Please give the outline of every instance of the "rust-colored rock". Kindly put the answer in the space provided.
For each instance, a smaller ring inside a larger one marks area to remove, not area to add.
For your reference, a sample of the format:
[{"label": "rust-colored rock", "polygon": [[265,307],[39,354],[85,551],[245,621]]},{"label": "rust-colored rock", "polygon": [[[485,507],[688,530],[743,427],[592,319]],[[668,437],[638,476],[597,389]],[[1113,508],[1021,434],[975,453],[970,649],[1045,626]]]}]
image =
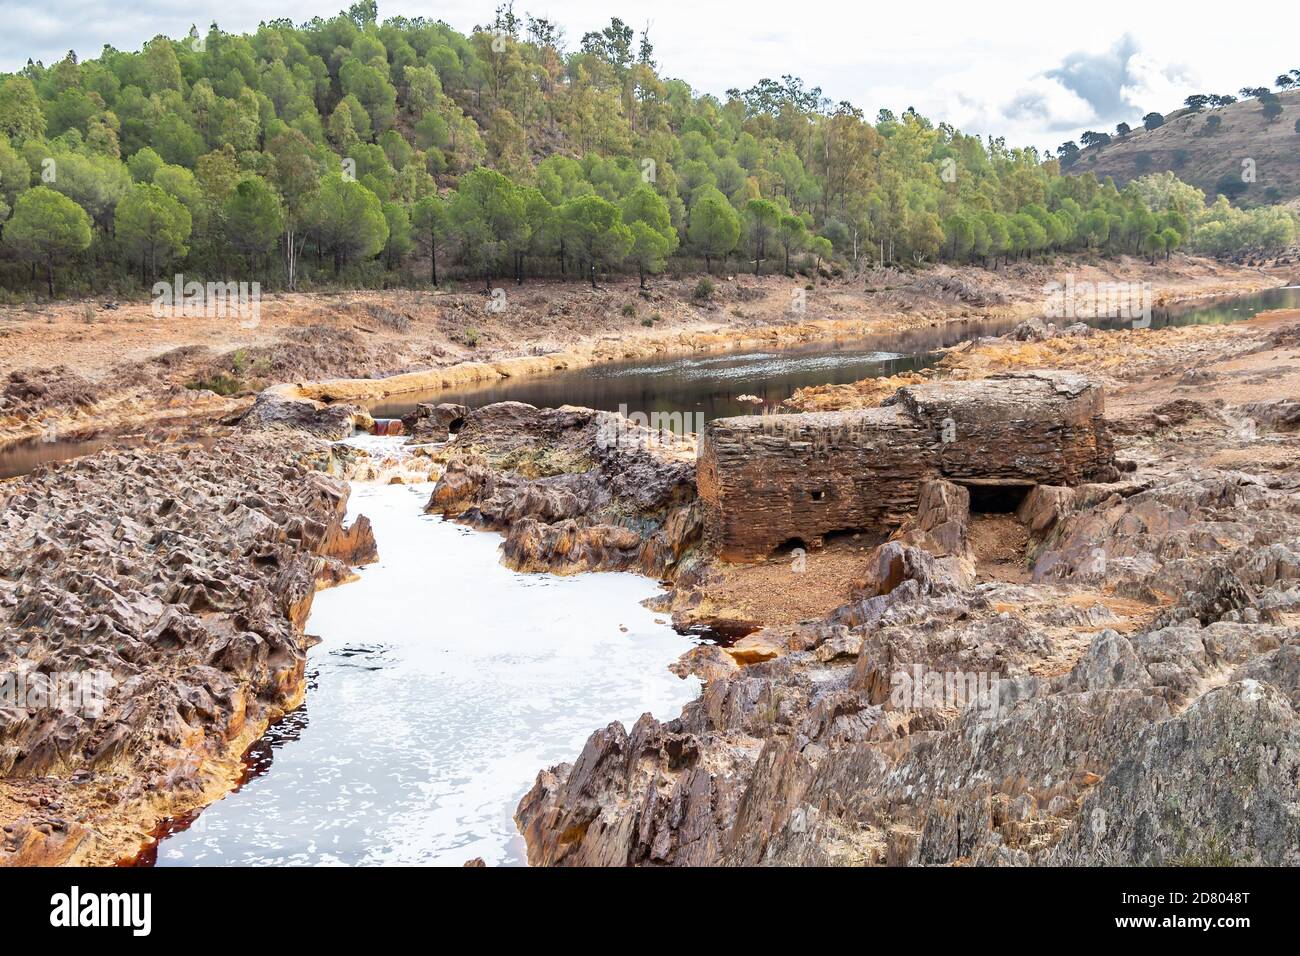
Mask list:
[{"label": "rust-colored rock", "polygon": [[[207,450],[107,452],[41,470],[4,487],[0,512],[0,685],[28,688],[18,706],[0,696],[0,865],[109,863],[134,853],[161,818],[194,809],[222,795],[240,777],[242,753],[273,719],[302,701],[307,641],[302,630],[319,582],[344,578],[348,567],[375,559],[375,540],[364,517],[345,528],[348,484],[317,471],[333,461],[330,446],[300,434],[242,435]],[[68,703],[29,691],[40,674],[89,691]]]},{"label": "rust-colored rock", "polygon": [[693,443],[670,435],[656,435],[616,414],[568,406],[544,410],[519,402],[502,402],[471,411],[441,453],[447,457],[447,468],[433,489],[426,510],[506,533],[504,560],[512,569],[566,574],[598,570],[638,570],[661,577],[672,577],[701,536],[702,515],[694,494]]}]

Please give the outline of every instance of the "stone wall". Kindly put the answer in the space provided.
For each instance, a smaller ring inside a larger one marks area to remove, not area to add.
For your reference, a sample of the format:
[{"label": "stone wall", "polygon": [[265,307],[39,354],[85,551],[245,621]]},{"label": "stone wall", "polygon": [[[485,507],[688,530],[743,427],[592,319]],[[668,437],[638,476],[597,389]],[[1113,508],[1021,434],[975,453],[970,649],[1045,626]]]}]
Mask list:
[{"label": "stone wall", "polygon": [[707,537],[721,556],[730,560],[759,560],[793,539],[807,546],[829,532],[896,526],[916,508],[920,484],[936,476],[967,484],[1067,485],[1114,476],[1113,451],[1104,418],[1102,388],[1082,375],[1058,372],[1010,373],[976,381],[943,381],[903,387],[880,407],[856,411],[737,417],[710,421],[701,440],[698,464],[698,493],[707,505]]}]

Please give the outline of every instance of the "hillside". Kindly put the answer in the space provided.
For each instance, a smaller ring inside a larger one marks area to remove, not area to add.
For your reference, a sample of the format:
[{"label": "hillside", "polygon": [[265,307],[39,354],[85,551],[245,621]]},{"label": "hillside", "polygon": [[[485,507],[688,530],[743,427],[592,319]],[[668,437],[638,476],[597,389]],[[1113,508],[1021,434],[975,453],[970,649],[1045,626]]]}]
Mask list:
[{"label": "hillside", "polygon": [[[1243,207],[1288,201],[1300,197],[1300,133],[1295,128],[1300,119],[1300,90],[1277,93],[1283,112],[1274,122],[1266,122],[1257,99],[1246,99],[1224,107],[1196,111],[1182,109],[1166,115],[1164,124],[1151,132],[1139,127],[1123,137],[1113,136],[1109,143],[1083,149],[1068,172],[1076,174],[1094,173],[1098,178],[1112,177],[1119,187],[1134,179],[1152,172],[1173,171],[1180,179],[1201,189],[1211,202],[1220,190],[1220,180],[1230,176],[1240,182],[1244,159],[1254,159],[1256,182],[1246,184],[1234,201]],[[1213,131],[1211,117],[1219,117],[1218,129]]]},{"label": "hillside", "polygon": [[374,1],[363,0],[336,17],[301,24],[276,19],[243,36],[212,28],[178,40],[155,36],[134,53],[106,47],[98,58],[32,64],[0,81],[0,303],[23,303],[42,297],[138,294],[173,276],[281,289],[426,287],[457,280],[483,288],[541,277],[590,282],[619,274],[649,277],[724,269],[815,276],[841,269],[945,263],[989,265],[1059,253],[1144,256],[1151,262],[1176,250],[1275,255],[1295,241],[1294,217],[1258,222],[1218,212],[1211,245],[1197,238],[1206,211],[1200,202],[1169,202],[1169,189],[1125,194],[1091,177],[1062,176],[1057,159],[960,132],[914,112],[867,114],[789,75],[728,92],[725,102],[657,72],[651,40],[617,18],[569,50],[557,25],[500,6],[492,23],[463,36],[442,22],[397,17],[381,21]]}]

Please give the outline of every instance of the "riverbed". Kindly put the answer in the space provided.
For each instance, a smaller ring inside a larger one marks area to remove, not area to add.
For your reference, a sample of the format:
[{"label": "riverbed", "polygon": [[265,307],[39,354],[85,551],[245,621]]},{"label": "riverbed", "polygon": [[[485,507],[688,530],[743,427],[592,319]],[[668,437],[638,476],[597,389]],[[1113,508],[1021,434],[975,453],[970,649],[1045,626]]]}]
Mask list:
[{"label": "riverbed", "polygon": [[[921,369],[937,363],[944,349],[976,337],[998,335],[1011,331],[1021,320],[973,318],[948,321],[916,329],[847,340],[823,340],[793,347],[679,355],[616,362],[533,377],[511,378],[464,388],[398,395],[373,404],[369,410],[377,418],[396,418],[414,410],[420,402],[453,402],[475,407],[502,401],[519,401],[545,408],[568,404],[608,411],[683,414],[689,424],[775,407],[801,387],[845,383]],[[1277,288],[1249,295],[1193,301],[1152,310],[1150,328],[1243,321],[1265,310],[1300,307],[1300,288]],[[1132,320],[1100,317],[1084,324],[1111,329],[1132,327]]]},{"label": "riverbed", "polygon": [[249,779],[239,788],[163,838],[156,855],[157,865],[457,865],[478,856],[490,865],[523,864],[525,854],[511,814],[541,768],[575,757],[593,729],[619,719],[629,726],[645,711],[667,720],[700,691],[696,678],[678,679],[666,667],[692,644],[639,602],[659,592],[655,581],[633,574],[536,575],[515,573],[499,564],[500,536],[469,529],[421,512],[431,486],[354,484],[349,512],[371,518],[381,561],[359,570],[360,580],[317,594],[306,631],[322,640],[309,654],[307,702],[275,726],[249,755]]},{"label": "riverbed", "polygon": [[[348,864],[459,864],[477,856],[494,865],[522,864],[525,854],[511,812],[541,768],[575,757],[592,730],[618,719],[629,727],[644,711],[668,720],[699,692],[698,680],[681,681],[666,669],[692,644],[641,603],[659,590],[655,582],[633,574],[523,575],[499,564],[500,536],[465,528],[422,513],[431,486],[355,484],[349,511],[371,518],[381,561],[360,570],[358,581],[318,594],[306,629],[321,640],[309,653],[307,703],[274,725],[246,755],[247,777],[240,788],[194,817],[171,823],[156,850],[157,865]],[[799,387],[896,373],[933,364],[942,348],[975,336],[999,334],[1016,323],[973,319],[873,339],[817,343],[797,348],[679,356],[619,363],[455,391],[401,397],[371,409],[379,418],[400,415],[420,401],[456,401],[475,406],[503,400],[645,412],[682,411],[708,418],[754,411],[746,393],[774,406]],[[1300,288],[1156,310],[1152,326],[1240,321],[1268,308],[1300,307]],[[42,462],[94,451],[95,442],[39,444],[0,464],[0,473],[20,473]],[[396,445],[401,439],[357,439]]]},{"label": "riverbed", "polygon": [[[360,572],[360,581],[318,594],[307,629],[323,641],[310,652],[308,702],[271,730],[248,755],[249,778],[241,788],[168,833],[157,849],[158,865],[459,863],[476,856],[491,864],[521,864],[525,856],[511,813],[540,768],[576,757],[590,731],[618,719],[628,726],[645,710],[667,720],[699,692],[697,680],[679,681],[666,669],[691,643],[639,603],[656,592],[655,582],[632,574],[520,575],[499,565],[499,536],[470,530],[422,513],[429,487],[357,485],[349,509],[372,520],[382,560]],[[952,323],[873,340],[821,343],[793,349],[685,356],[620,363],[450,393],[410,396],[371,409],[379,417],[399,415],[425,399],[476,405],[510,399],[541,405],[575,404],[614,410],[693,410],[708,418],[754,410],[738,397],[748,392],[774,405],[802,385],[849,381],[922,367],[934,362],[940,349],[976,335],[1004,333],[1013,323]],[[1269,308],[1300,304],[1300,290],[1278,290],[1223,302],[1204,302],[1154,315],[1154,326],[1238,321]],[[356,439],[361,443],[397,443],[401,439]]]}]

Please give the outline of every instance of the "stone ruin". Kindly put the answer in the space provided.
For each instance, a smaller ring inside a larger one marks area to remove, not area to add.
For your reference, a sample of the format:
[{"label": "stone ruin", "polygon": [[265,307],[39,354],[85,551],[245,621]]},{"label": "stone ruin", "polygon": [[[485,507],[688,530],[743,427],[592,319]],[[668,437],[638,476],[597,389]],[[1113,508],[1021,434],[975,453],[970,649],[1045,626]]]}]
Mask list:
[{"label": "stone ruin", "polygon": [[1100,385],[1077,373],[1037,371],[1008,373],[971,381],[941,381],[902,387],[879,407],[854,411],[732,417],[709,422],[700,441],[697,476],[699,495],[707,505],[706,538],[724,560],[757,561],[790,544],[814,547],[833,532],[893,529],[916,510],[921,487],[928,479],[943,478],[970,489],[973,511],[1011,511],[1035,484],[1066,485],[1117,478]]}]

